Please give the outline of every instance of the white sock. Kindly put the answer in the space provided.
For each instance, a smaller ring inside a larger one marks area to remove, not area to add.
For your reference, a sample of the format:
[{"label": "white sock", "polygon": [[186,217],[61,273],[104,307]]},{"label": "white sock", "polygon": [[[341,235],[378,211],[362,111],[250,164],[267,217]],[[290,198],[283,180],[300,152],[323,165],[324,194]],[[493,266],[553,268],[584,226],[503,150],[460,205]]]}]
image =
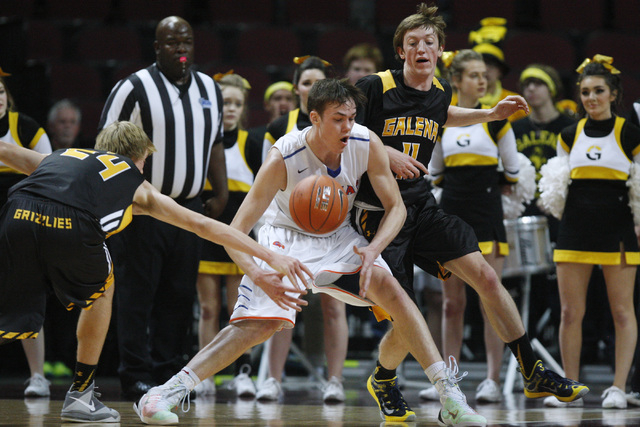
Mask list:
[{"label": "white sock", "polygon": [[446,362],[440,361],[433,364],[426,369],[424,371],[427,376],[432,384],[435,384],[439,380],[445,377]]},{"label": "white sock", "polygon": [[181,370],[176,376],[180,381],[188,387],[189,391],[193,390],[201,381],[200,379],[189,367],[185,366]]}]

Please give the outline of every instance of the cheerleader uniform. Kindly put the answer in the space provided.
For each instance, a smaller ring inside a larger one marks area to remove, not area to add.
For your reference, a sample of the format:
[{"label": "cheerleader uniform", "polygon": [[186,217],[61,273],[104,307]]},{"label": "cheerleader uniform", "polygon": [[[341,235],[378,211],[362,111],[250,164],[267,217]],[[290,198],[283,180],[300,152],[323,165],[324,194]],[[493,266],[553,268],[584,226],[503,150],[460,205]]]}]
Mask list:
[{"label": "cheerleader uniform", "polygon": [[263,163],[266,158],[268,151],[279,138],[293,131],[299,131],[311,125],[311,123],[308,115],[297,108],[282,116],[275,120],[267,126],[267,131],[264,136],[264,140],[262,158]]},{"label": "cheerleader uniform", "polygon": [[554,262],[569,262],[590,264],[613,265],[621,264],[621,243],[624,249],[626,264],[640,265],[640,254],[636,237],[626,182],[629,176],[631,161],[640,161],[640,129],[630,124],[623,118],[614,116],[610,119],[599,121],[584,119],[562,131],[558,140],[558,156],[569,156],[571,172],[571,181],[564,211],[560,224],[556,249],[554,251]]},{"label": "cheerleader uniform", "polygon": [[[436,144],[429,166],[429,172],[435,183],[443,188],[441,207],[447,213],[457,215],[474,229],[482,255],[493,253],[494,241],[498,241],[498,253],[504,256],[508,255],[509,251],[504,224],[500,183],[516,184],[519,168],[515,139],[510,123],[506,120],[493,122],[462,127],[449,127],[445,128],[440,141]],[[502,158],[504,182],[497,171],[499,160]]]},{"label": "cheerleader uniform", "polygon": [[[218,220],[229,225],[243,201],[249,191],[255,176],[261,164],[261,143],[250,136],[247,131],[237,129],[225,133],[223,139],[225,150],[225,161],[227,173],[229,193],[228,201]],[[198,272],[204,274],[229,275],[236,275],[243,274],[239,268],[231,259],[225,249],[221,246],[209,241],[205,241]],[[212,197],[211,186],[208,180],[201,196],[203,202]]]}]

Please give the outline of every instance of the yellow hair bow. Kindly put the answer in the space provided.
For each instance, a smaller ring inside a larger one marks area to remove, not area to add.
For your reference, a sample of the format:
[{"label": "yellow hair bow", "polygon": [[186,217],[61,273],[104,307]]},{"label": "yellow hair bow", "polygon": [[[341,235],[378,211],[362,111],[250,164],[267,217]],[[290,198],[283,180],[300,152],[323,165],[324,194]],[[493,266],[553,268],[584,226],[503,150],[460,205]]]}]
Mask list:
[{"label": "yellow hair bow", "polygon": [[507,19],[502,17],[486,17],[481,20],[480,23],[481,26],[506,26],[507,22]]},{"label": "yellow hair bow", "polygon": [[[298,65],[300,65],[305,62],[305,61],[311,57],[311,55],[304,55],[306,56],[296,57],[293,58],[293,62]],[[317,58],[323,63],[323,65],[327,67],[331,66],[333,65],[329,62],[321,58]]]},{"label": "yellow hair bow", "polygon": [[[235,74],[233,69],[230,70],[224,73],[217,73],[213,75],[213,79],[217,82],[218,82],[224,77]],[[240,76],[242,80],[244,89],[249,90],[251,89],[251,86],[247,79],[244,79],[246,78]]]},{"label": "yellow hair bow", "polygon": [[9,73],[4,72],[0,66],[0,76],[4,77],[11,76],[11,74]]},{"label": "yellow hair bow", "polygon": [[457,50],[453,51],[445,51],[442,53],[441,60],[443,64],[446,68],[450,67],[454,58],[458,53],[460,51]]},{"label": "yellow hair bow", "polygon": [[602,64],[611,74],[618,74],[622,73],[619,70],[612,66],[613,61],[613,57],[602,55],[597,53],[592,59],[586,58],[575,71],[581,74],[584,69],[589,63],[594,62]]}]

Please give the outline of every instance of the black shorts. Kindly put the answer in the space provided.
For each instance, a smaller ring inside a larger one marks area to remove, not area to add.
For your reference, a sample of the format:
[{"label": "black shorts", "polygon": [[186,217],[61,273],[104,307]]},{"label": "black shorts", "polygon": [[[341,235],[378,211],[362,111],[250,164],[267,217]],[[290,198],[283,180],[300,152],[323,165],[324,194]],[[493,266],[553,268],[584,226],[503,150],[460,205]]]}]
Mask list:
[{"label": "black shorts", "polygon": [[0,332],[2,338],[25,338],[39,331],[43,324],[47,297],[52,290],[63,305],[69,310],[76,306],[83,308],[89,307],[113,282],[111,258],[104,242],[105,235],[96,219],[87,213],[55,202],[16,195],[9,200],[0,213]]},{"label": "black shorts", "polygon": [[[446,262],[459,258],[467,254],[480,250],[477,239],[472,228],[458,217],[444,212],[437,204],[430,192],[428,196],[407,207],[407,217],[404,225],[396,237],[382,253],[384,259],[388,264],[393,274],[412,299],[416,300],[413,288],[413,268],[414,264],[433,276],[443,279],[450,277],[450,272],[446,271],[443,266]],[[357,230],[370,241],[374,237],[384,212],[355,208],[355,213],[352,217],[352,221]]]}]

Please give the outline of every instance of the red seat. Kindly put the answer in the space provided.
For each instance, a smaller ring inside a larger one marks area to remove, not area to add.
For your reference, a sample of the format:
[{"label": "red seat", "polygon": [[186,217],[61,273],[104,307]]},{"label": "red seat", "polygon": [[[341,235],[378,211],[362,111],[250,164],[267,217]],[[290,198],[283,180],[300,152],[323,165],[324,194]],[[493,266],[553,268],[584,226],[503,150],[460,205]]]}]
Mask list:
[{"label": "red seat", "polygon": [[[640,52],[640,36],[636,35],[616,33],[612,32],[595,32],[587,41],[584,50],[586,57],[592,58],[596,54],[601,54],[614,57],[613,65],[624,73],[640,73],[640,65],[634,53]],[[580,58],[580,62],[585,58]]]},{"label": "red seat", "polygon": [[187,0],[126,0],[121,2],[120,7],[125,18],[130,21],[146,21],[144,20],[158,21],[169,16],[184,16]]},{"label": "red seat", "polygon": [[552,29],[561,31],[572,30],[583,30],[587,31],[602,28],[604,24],[605,10],[605,0],[590,0],[586,2],[583,0],[539,0],[540,14],[540,23],[544,29]]},{"label": "red seat", "polygon": [[83,138],[88,138],[93,139],[97,136],[99,120],[104,106],[104,101],[97,99],[95,100],[78,100],[77,103],[82,113],[81,131],[80,132]]},{"label": "red seat", "polygon": [[493,0],[489,2],[474,0],[456,0],[451,2],[452,6],[452,26],[461,31],[466,31],[477,28],[480,24],[481,20],[487,17],[501,17],[507,19],[507,27],[513,27],[515,24],[515,6],[516,2],[512,0]]},{"label": "red seat", "polygon": [[445,50],[448,51],[467,49],[471,47],[468,40],[469,32],[467,31],[448,30],[448,28],[445,32]]},{"label": "red seat", "polygon": [[640,15],[640,2],[637,0],[614,0],[613,9],[613,28],[621,30],[633,31],[637,32],[638,28],[638,18]]},{"label": "red seat", "polygon": [[403,19],[412,14],[416,13],[418,2],[413,0],[377,0],[375,3],[375,18],[377,26],[395,29]]},{"label": "red seat", "polygon": [[78,58],[82,60],[105,62],[110,60],[127,61],[137,61],[141,59],[141,52],[140,39],[138,34],[134,29],[124,26],[97,26],[87,28],[81,31],[77,36],[78,40],[77,47]]},{"label": "red seat", "polygon": [[300,51],[300,43],[295,32],[287,28],[281,27],[261,26],[248,29],[239,34],[236,52],[238,60],[251,64],[274,65],[291,65],[293,57],[308,54]]},{"label": "red seat", "polygon": [[111,10],[112,2],[100,0],[47,0],[46,7],[51,17],[61,19],[85,19],[104,20],[109,14]]},{"label": "red seat", "polygon": [[48,60],[60,60],[63,55],[63,37],[61,32],[52,22],[45,20],[32,20],[27,23],[26,29],[27,43],[27,58],[31,59]]},{"label": "red seat", "polygon": [[272,24],[274,16],[274,1],[270,0],[257,1],[255,0],[209,0],[210,21],[223,24],[233,23]]},{"label": "red seat", "polygon": [[343,58],[347,51],[354,45],[362,43],[368,43],[373,45],[377,45],[377,40],[373,33],[368,31],[345,28],[338,28],[323,32],[318,38],[317,53],[319,57],[332,63],[335,67],[340,68],[342,67]]},{"label": "red seat", "polygon": [[52,64],[50,73],[51,83],[51,94],[52,98],[57,100],[65,98],[84,99],[104,99],[103,92],[102,79],[100,74],[96,69],[81,62],[65,63],[58,62]]},{"label": "red seat", "polygon": [[577,67],[576,49],[570,39],[557,34],[546,32],[537,32],[529,31],[525,32],[517,31],[509,31],[503,45],[503,50],[507,64],[511,67],[523,69],[528,65],[532,63],[540,63],[552,66],[560,72],[571,72]]},{"label": "red seat", "polygon": [[633,102],[640,100],[640,79],[636,78],[626,73],[621,74],[621,79],[623,90],[623,100],[625,112],[633,110]]},{"label": "red seat", "polygon": [[139,61],[135,61],[133,62],[127,62],[121,64],[113,70],[109,79],[109,90],[111,90],[119,81],[140,70],[146,68],[152,64],[150,63]]},{"label": "red seat", "polygon": [[195,62],[199,64],[207,64],[213,61],[220,60],[222,55],[222,43],[217,33],[209,29],[201,28],[194,29],[195,57]]},{"label": "red seat", "polygon": [[286,12],[290,23],[294,25],[311,23],[316,24],[330,24],[347,25],[349,21],[350,11],[349,1],[340,0],[322,0],[322,7],[318,7],[318,3],[296,0],[286,0]]}]

